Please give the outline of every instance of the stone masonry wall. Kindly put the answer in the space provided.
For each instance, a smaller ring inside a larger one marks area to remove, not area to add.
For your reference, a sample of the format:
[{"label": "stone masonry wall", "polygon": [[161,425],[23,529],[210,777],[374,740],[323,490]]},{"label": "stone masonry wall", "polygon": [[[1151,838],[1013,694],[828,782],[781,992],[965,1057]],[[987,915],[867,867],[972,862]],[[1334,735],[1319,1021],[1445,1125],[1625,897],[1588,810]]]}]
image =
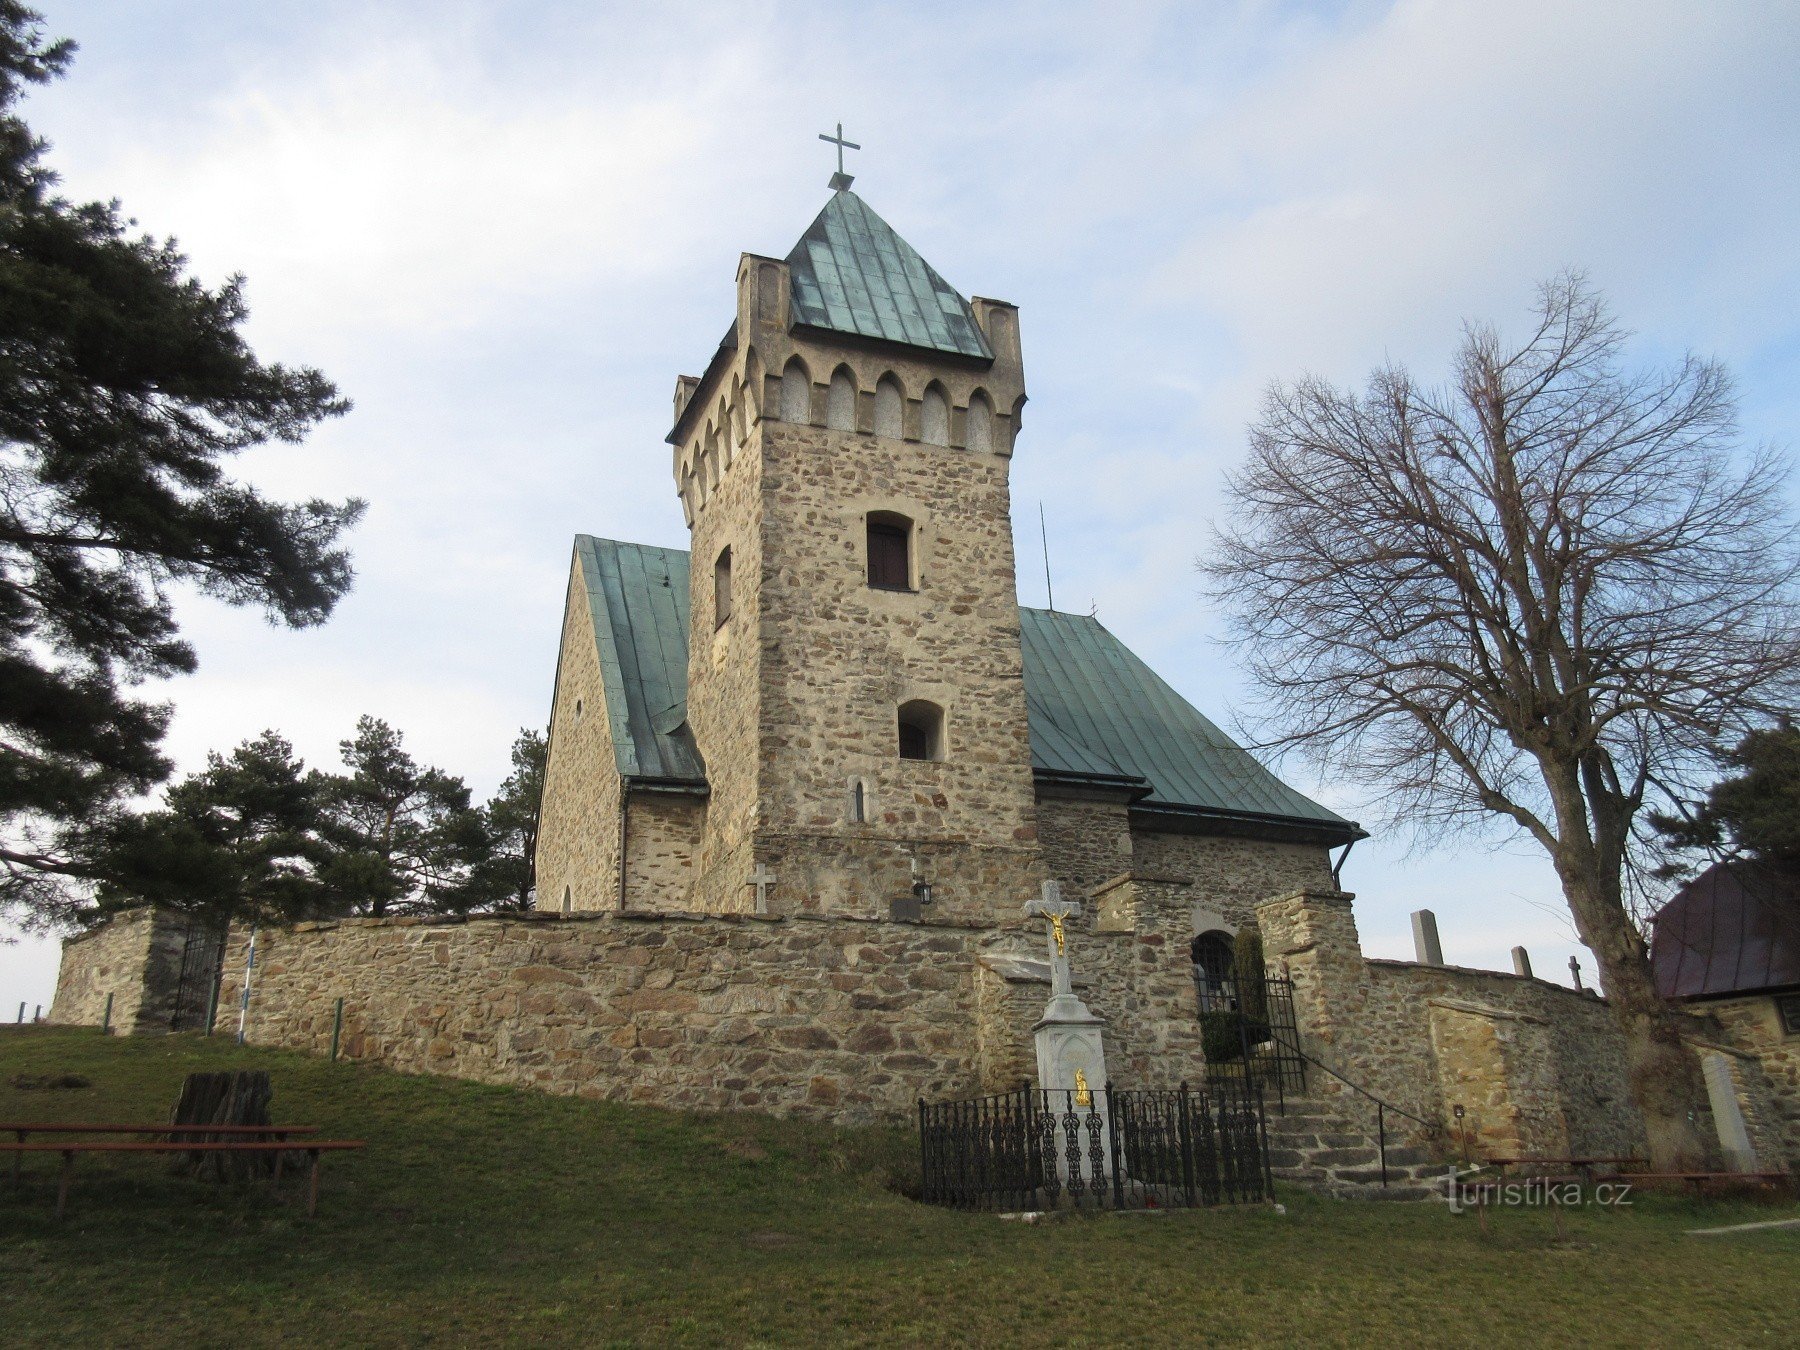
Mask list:
[{"label": "stone masonry wall", "polygon": [[694,863],[706,808],[705,799],[687,795],[637,790],[629,794],[626,815],[625,909],[656,911],[694,909]]},{"label": "stone masonry wall", "polygon": [[[595,1097],[695,1109],[748,1109],[859,1120],[907,1115],[918,1097],[964,1097],[980,1088],[975,972],[979,934],[967,928],[807,918],[771,920],[731,916],[649,916],[625,912],[559,917],[517,916],[448,920],[351,920],[261,931],[247,1039],[322,1053],[329,1044],[336,997],[345,998],[343,1053],[411,1072],[432,1072]],[[242,936],[233,934],[221,1003],[236,1002],[244,958]]]},{"label": "stone masonry wall", "polygon": [[1065,898],[1089,903],[1102,884],[1132,869],[1133,847],[1127,804],[1118,801],[1088,800],[1045,796],[1038,801],[1038,832],[1046,873],[1062,882]]},{"label": "stone masonry wall", "polygon": [[1153,831],[1139,827],[1132,830],[1132,869],[1143,874],[1186,878],[1193,886],[1190,898],[1196,908],[1222,917],[1231,933],[1254,921],[1256,906],[1266,899],[1300,890],[1330,890],[1332,883],[1328,850],[1320,845]]},{"label": "stone masonry wall", "polygon": [[[1441,1068],[1432,1063],[1431,1019],[1447,1004],[1466,1009],[1464,1017],[1484,1017],[1509,1044],[1528,1041],[1513,1052],[1510,1110],[1528,1122],[1523,1130],[1555,1133],[1554,1115],[1561,1112],[1571,1156],[1627,1156],[1643,1149],[1643,1125],[1626,1083],[1622,1041],[1608,1006],[1601,1000],[1545,981],[1503,973],[1379,960],[1366,961],[1369,994],[1365,1006],[1369,1033],[1349,1044],[1349,1058],[1360,1072],[1385,1085],[1389,1099],[1429,1117],[1451,1118]],[[1465,1128],[1476,1132],[1489,1126],[1465,1114]],[[1495,1091],[1494,1084],[1470,1082],[1470,1093]],[[1466,1113],[1478,1110],[1473,1100],[1464,1102]]]},{"label": "stone masonry wall", "polygon": [[571,575],[553,706],[542,816],[536,856],[538,909],[559,912],[566,893],[573,911],[618,908],[619,776],[609,725],[590,605],[577,558]]},{"label": "stone masonry wall", "polygon": [[[322,1053],[329,1044],[336,998],[346,999],[342,1053],[395,1067],[673,1107],[820,1115],[855,1121],[906,1115],[919,1097],[944,1098],[1009,1088],[1035,1073],[1031,1032],[1048,996],[1048,977],[1032,973],[1018,932],[808,916],[781,919],[624,911],[569,916],[488,916],[464,920],[356,919],[260,931],[248,1040]],[[1202,1068],[1189,1005],[1152,935],[1076,933],[1070,935],[1091,1008],[1107,1020],[1106,1044],[1113,1080],[1141,1088],[1197,1081]],[[244,962],[243,935],[234,933],[226,954],[221,1006],[235,1006]]]},{"label": "stone masonry wall", "polygon": [[1767,1082],[1782,1148],[1789,1166],[1800,1171],[1800,1035],[1783,1032],[1774,998],[1765,994],[1753,997],[1723,1000],[1697,1005],[1696,1010],[1713,1015],[1731,1047],[1754,1054],[1760,1062]]},{"label": "stone masonry wall", "polygon": [[186,931],[186,921],[166,912],[147,907],[123,912],[85,932],[64,940],[56,990],[48,1020],[54,1024],[100,1026],[105,1021],[107,996],[112,995],[111,1026],[118,1034],[151,1034],[169,1031],[179,982]]}]

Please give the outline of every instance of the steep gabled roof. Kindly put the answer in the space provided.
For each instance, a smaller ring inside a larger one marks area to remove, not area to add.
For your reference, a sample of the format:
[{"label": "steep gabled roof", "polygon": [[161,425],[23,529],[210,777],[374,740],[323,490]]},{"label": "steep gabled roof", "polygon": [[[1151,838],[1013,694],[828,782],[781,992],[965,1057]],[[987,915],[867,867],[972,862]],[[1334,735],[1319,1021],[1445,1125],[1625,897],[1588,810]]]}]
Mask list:
[{"label": "steep gabled roof", "polygon": [[627,777],[704,782],[705,768],[686,721],[687,638],[690,601],[688,552],[577,535],[574,547],[590,606],[618,772]]},{"label": "steep gabled roof", "polygon": [[[1021,607],[1023,669],[1033,767],[1041,779],[1131,792],[1136,805],[1218,822],[1299,826],[1325,841],[1347,842],[1363,834],[1357,826],[1289,788],[1197,711],[1095,619]],[[583,536],[575,544],[592,613],[620,774],[703,784],[706,772],[686,722],[689,555],[685,552]]]},{"label": "steep gabled roof", "polygon": [[1770,864],[1738,861],[1715,864],[1684,886],[1654,916],[1651,949],[1652,965],[1659,994],[1668,999],[1706,998],[1800,986],[1800,872]]},{"label": "steep gabled roof", "polygon": [[994,355],[976,322],[969,302],[944,280],[919,254],[855,194],[844,188],[835,193],[789,255],[792,322],[810,327],[990,360]]}]

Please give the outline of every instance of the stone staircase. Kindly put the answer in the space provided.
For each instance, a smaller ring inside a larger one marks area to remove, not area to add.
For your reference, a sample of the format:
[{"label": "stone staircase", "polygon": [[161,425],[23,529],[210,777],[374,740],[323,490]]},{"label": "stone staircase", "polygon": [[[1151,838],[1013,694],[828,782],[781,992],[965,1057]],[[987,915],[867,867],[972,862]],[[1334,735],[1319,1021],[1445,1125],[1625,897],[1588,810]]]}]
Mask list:
[{"label": "stone staircase", "polygon": [[1382,1186],[1382,1171],[1374,1104],[1346,1093],[1287,1096],[1284,1104],[1271,1096],[1267,1105],[1267,1131],[1270,1167],[1275,1177],[1330,1195],[1366,1199],[1421,1200],[1443,1197],[1447,1161],[1434,1148],[1406,1143],[1413,1122],[1388,1118],[1387,1185]]}]

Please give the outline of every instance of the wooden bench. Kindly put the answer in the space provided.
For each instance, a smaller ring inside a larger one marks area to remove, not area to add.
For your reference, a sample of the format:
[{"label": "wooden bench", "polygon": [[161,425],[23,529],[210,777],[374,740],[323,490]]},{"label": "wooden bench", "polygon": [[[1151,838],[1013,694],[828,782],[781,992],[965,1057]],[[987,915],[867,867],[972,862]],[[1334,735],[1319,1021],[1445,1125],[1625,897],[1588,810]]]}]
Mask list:
[{"label": "wooden bench", "polygon": [[1623,1178],[1635,1185],[1649,1184],[1652,1188],[1664,1182],[1681,1182],[1696,1194],[1703,1194],[1708,1187],[1722,1189],[1733,1184],[1747,1184],[1778,1189],[1795,1189],[1796,1176],[1789,1172],[1726,1172],[1692,1171],[1663,1173],[1633,1172],[1625,1174]]},{"label": "wooden bench", "polygon": [[1486,1165],[1499,1168],[1503,1177],[1513,1167],[1571,1170],[1578,1174],[1577,1179],[1592,1182],[1596,1168],[1606,1167],[1618,1172],[1632,1166],[1643,1166],[1643,1160],[1635,1157],[1588,1157],[1566,1158],[1512,1157],[1495,1157],[1486,1160]]},{"label": "wooden bench", "polygon": [[[17,1143],[24,1143],[31,1134],[119,1134],[188,1136],[223,1135],[256,1137],[264,1136],[281,1141],[291,1135],[312,1135],[318,1132],[318,1126],[262,1125],[207,1125],[110,1124],[43,1122],[0,1122],[0,1133],[12,1133]],[[15,1188],[20,1184],[22,1152],[14,1151],[13,1178]]]},{"label": "wooden bench", "polygon": [[[275,1159],[275,1181],[279,1181],[284,1153],[305,1151],[310,1158],[307,1216],[316,1216],[322,1156],[327,1151],[356,1150],[366,1147],[363,1140],[320,1140],[308,1138],[290,1142],[284,1138],[234,1142],[182,1140],[153,1141],[137,1140],[97,1140],[38,1142],[0,1142],[0,1152],[15,1153],[15,1179],[18,1175],[17,1166],[25,1153],[61,1153],[63,1161],[57,1190],[56,1219],[64,1217],[76,1153],[117,1153],[174,1154],[195,1153],[218,1154],[273,1154]],[[316,1131],[316,1127],[273,1126],[269,1127],[157,1127],[125,1127],[142,1132],[171,1133],[295,1133]],[[27,1125],[26,1131],[45,1129],[37,1125]]]}]

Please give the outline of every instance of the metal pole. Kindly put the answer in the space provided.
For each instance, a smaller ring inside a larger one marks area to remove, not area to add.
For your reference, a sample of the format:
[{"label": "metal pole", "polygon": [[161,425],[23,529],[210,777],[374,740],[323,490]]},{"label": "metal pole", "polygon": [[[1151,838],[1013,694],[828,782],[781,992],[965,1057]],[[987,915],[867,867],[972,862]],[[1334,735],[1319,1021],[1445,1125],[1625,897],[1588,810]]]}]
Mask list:
[{"label": "metal pole", "polygon": [[1385,1104],[1378,1099],[1377,1103],[1378,1113],[1378,1144],[1380,1156],[1381,1176],[1381,1184],[1383,1188],[1388,1188],[1388,1172],[1385,1145]]},{"label": "metal pole", "polygon": [[244,1044],[246,1036],[247,1017],[251,994],[257,937],[257,927],[253,925],[250,933],[244,978],[240,1001],[240,1014],[236,1038],[238,1044]]},{"label": "metal pole", "polygon": [[110,1035],[110,1024],[114,995],[110,992],[107,996],[103,1016],[102,1035]]},{"label": "metal pole", "polygon": [[210,983],[209,998],[206,1016],[205,1035],[210,1036],[214,1034],[218,1001],[223,976],[222,961],[220,967],[214,974]]},{"label": "metal pole", "polygon": [[341,1030],[343,1022],[344,999],[340,996],[336,1001],[330,1053],[330,1061],[335,1062],[338,1057]]}]

